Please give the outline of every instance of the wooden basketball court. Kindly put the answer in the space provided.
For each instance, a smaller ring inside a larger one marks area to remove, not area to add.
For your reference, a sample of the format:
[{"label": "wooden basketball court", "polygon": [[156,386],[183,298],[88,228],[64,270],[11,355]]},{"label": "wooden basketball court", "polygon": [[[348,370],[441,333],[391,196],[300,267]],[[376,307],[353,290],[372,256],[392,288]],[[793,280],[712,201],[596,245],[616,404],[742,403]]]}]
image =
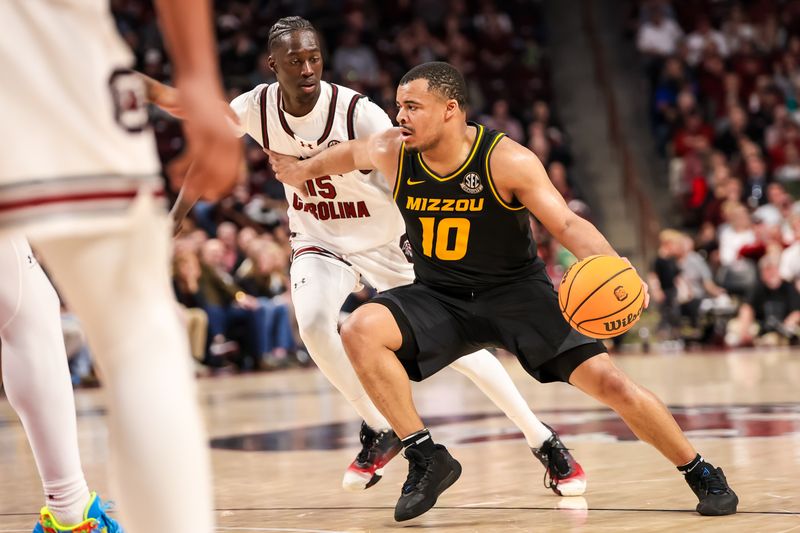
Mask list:
[{"label": "wooden basketball court", "polygon": [[[800,349],[763,350],[679,355],[618,355],[617,363],[668,403],[701,452],[724,471],[741,500],[738,516],[705,518],[693,513],[696,500],[676,470],[647,445],[637,442],[614,414],[565,384],[541,385],[530,379],[513,359],[503,359],[516,382],[540,418],[554,425],[587,471],[590,480],[585,498],[559,498],[542,486],[543,469],[530,452],[518,431],[471,383],[450,369],[415,387],[416,402],[437,441],[446,444],[465,469],[461,479],[440,498],[438,506],[420,518],[400,525],[392,521],[393,508],[406,474],[406,461],[400,457],[390,464],[381,483],[362,493],[348,493],[339,488],[343,471],[358,450],[358,419],[316,369],[202,379],[201,399],[212,439],[219,531],[284,532],[367,532],[405,529],[436,532],[587,531],[675,531],[800,532]],[[0,405],[0,533],[31,531],[41,500],[41,488],[21,426],[4,399]],[[102,390],[77,392],[81,452],[90,486],[113,500],[107,476],[108,446]]]}]

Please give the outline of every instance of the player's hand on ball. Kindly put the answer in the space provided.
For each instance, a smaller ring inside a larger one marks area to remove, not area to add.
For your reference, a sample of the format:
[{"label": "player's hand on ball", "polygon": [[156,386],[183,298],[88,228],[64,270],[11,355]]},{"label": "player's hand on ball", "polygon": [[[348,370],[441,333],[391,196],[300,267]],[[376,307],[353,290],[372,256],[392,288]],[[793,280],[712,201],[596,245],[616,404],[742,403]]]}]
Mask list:
[{"label": "player's hand on ball", "polygon": [[[650,300],[649,287],[645,280],[640,277],[642,285],[642,289],[644,293],[644,302],[643,306],[645,309],[648,308]],[[634,267],[630,261],[627,257],[621,257],[625,262],[632,267]]]},{"label": "player's hand on ball", "polygon": [[302,161],[295,157],[277,153],[271,150],[265,148],[264,150],[269,157],[269,162],[277,180],[285,184],[297,188],[301,188],[304,183],[313,177],[307,175]]}]

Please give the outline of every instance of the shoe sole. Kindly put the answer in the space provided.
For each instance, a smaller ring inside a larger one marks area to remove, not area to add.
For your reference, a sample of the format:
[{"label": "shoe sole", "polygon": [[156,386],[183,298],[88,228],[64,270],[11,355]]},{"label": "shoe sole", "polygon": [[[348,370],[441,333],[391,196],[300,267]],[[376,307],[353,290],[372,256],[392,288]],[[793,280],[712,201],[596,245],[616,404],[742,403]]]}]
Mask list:
[{"label": "shoe sole", "polygon": [[[348,476],[349,472],[346,473],[342,481],[342,487],[345,491],[352,492],[359,492],[367,489],[378,483],[382,478],[383,468],[376,470],[376,471],[369,480],[356,474]],[[348,484],[348,477],[351,477],[352,482]]]},{"label": "shoe sole", "polygon": [[437,493],[430,505],[425,508],[415,510],[415,514],[403,517],[399,517],[395,513],[395,521],[400,522],[412,519],[422,515],[431,509],[436,505],[439,496],[459,479],[462,472],[462,468],[459,462],[452,457],[452,471],[439,484],[437,488]]},{"label": "shoe sole", "polygon": [[[381,479],[386,465],[399,454],[402,447],[398,446],[397,448],[388,452],[381,468],[377,468],[372,476],[368,481],[366,478],[355,473],[351,474],[349,467],[342,480],[342,488],[349,492],[359,492],[367,489],[378,483]],[[352,478],[359,478],[351,483],[347,483],[349,473]]]},{"label": "shoe sole", "polygon": [[714,509],[706,510],[706,512],[701,511],[699,507],[696,510],[700,515],[705,516],[725,516],[729,515],[736,514],[738,508],[734,507],[731,509]]},{"label": "shoe sole", "polygon": [[586,492],[587,484],[586,482],[579,483],[573,482],[574,483],[563,484],[565,485],[560,484],[555,488],[552,489],[555,494],[559,496],[566,497],[582,496]]},{"label": "shoe sole", "polygon": [[738,502],[738,498],[731,507],[725,508],[715,508],[705,509],[701,510],[702,506],[699,503],[696,508],[696,512],[703,516],[725,516],[734,514],[737,512]]}]

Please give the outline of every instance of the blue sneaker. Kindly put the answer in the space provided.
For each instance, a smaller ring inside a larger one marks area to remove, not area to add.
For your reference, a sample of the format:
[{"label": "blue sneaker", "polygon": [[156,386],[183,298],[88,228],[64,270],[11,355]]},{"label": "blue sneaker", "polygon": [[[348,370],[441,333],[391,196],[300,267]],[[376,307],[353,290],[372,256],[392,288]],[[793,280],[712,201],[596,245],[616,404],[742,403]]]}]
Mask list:
[{"label": "blue sneaker", "polygon": [[122,527],[105,513],[111,506],[111,504],[102,502],[95,492],[92,492],[84,514],[84,518],[78,525],[66,526],[59,524],[48,508],[46,506],[41,509],[39,521],[33,529],[33,533],[124,533]]}]

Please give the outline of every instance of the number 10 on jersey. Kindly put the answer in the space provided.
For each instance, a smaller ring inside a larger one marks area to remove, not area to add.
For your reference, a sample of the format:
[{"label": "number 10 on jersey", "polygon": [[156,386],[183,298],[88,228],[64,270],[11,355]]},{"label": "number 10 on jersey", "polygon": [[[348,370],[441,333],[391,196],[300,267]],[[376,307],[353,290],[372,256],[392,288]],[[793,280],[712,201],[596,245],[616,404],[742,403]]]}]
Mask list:
[{"label": "number 10 on jersey", "polygon": [[[466,255],[470,229],[470,221],[465,218],[447,218],[440,220],[437,225],[434,217],[419,217],[422,228],[422,243],[423,253],[429,257],[435,257],[441,260],[452,261],[460,260]],[[455,233],[451,247],[451,236],[454,231]]]}]

